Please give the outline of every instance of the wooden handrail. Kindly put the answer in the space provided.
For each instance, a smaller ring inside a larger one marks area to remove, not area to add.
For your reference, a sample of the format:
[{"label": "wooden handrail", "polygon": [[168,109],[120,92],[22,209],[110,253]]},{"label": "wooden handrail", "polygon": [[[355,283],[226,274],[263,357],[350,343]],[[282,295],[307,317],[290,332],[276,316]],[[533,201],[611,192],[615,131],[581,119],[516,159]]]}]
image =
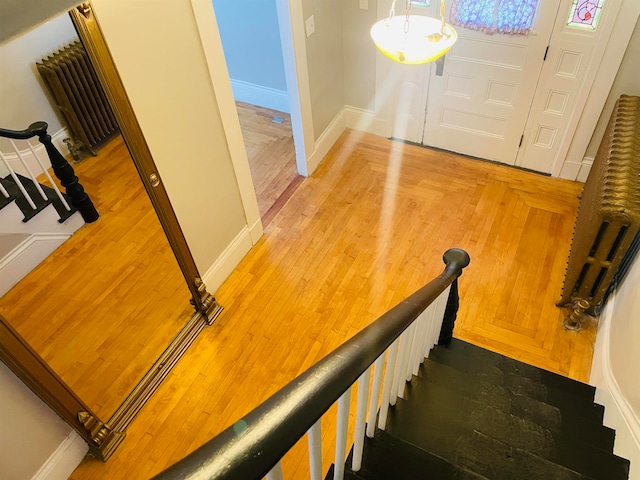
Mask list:
[{"label": "wooden handrail", "polygon": [[35,122],[26,129],[21,131],[10,130],[0,128],[0,137],[24,140],[37,136],[39,141],[44,145],[50,160],[54,173],[61,183],[70,199],[72,204],[77,208],[85,222],[90,223],[94,222],[100,217],[94,205],[76,176],[73,168],[53,144],[50,136],[47,132],[48,124],[45,122]]},{"label": "wooden handrail", "polygon": [[457,279],[470,261],[469,255],[462,249],[450,249],[444,255],[445,268],[443,273],[387,312],[292,381],[244,417],[183,459],[154,478],[158,480],[198,479],[233,480],[241,479],[246,480],[263,478],[305,433],[360,376],[413,322],[429,305]]}]

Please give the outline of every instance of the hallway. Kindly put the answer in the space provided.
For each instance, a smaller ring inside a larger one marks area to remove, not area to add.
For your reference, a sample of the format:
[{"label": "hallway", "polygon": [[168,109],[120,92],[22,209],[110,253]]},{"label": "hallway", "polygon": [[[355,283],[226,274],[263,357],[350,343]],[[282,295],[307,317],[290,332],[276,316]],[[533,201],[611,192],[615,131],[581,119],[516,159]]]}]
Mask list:
[{"label": "hallway", "polygon": [[[297,190],[265,229],[265,235],[215,294],[225,310],[216,323],[201,335],[128,429],[127,439],[106,465],[94,459],[85,460],[71,479],[148,478],[172,464],[246,413],[302,371],[441,271],[441,253],[453,246],[467,249],[473,261],[460,279],[461,306],[455,331],[457,337],[520,360],[583,381],[588,378],[594,334],[593,324],[577,334],[562,330],[562,312],[553,305],[559,296],[581,184],[545,177],[515,169],[391,141],[354,131],[345,132],[313,176],[302,181]],[[284,460],[285,477],[300,478],[307,467],[306,452],[296,447]],[[332,447],[328,441],[322,447],[328,452]]]}]

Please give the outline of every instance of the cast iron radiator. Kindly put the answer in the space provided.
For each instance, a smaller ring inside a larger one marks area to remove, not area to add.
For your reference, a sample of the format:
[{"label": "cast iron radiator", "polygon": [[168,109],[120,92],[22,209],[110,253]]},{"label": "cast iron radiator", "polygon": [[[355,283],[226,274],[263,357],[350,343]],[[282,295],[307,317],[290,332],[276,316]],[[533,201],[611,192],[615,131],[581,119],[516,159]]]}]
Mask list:
[{"label": "cast iron radiator", "polygon": [[94,147],[105,141],[119,130],[114,116],[97,76],[81,43],[76,41],[35,64],[46,86],[59,109],[71,133],[73,144],[69,145],[71,154],[76,157],[74,150],[85,148],[95,155]]},{"label": "cast iron radiator", "polygon": [[606,292],[626,252],[637,233],[640,226],[640,97],[621,95],[616,104],[582,193],[574,233],[561,299],[557,306],[570,306],[574,309],[564,322],[565,328],[579,330],[583,312],[594,315]]}]

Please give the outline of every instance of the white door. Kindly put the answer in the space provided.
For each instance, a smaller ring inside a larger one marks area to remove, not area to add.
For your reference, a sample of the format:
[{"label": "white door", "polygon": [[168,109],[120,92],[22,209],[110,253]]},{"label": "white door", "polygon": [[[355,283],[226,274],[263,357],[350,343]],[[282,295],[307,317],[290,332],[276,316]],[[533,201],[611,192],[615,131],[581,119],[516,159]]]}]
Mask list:
[{"label": "white door", "polygon": [[[556,22],[547,59],[544,65],[525,131],[525,137],[517,158],[516,165],[566,178],[577,178],[579,165],[573,165],[575,172],[566,171],[562,173],[564,159],[568,151],[571,137],[576,128],[601,61],[622,2],[608,2],[603,5],[600,21],[594,28],[567,22],[572,0],[564,0],[558,18],[564,20]],[[572,165],[565,165],[565,169],[571,169]]]},{"label": "white door", "polygon": [[513,165],[516,161],[518,150],[531,106],[558,10],[560,0],[540,0],[533,32],[527,35],[489,34],[456,26],[459,37],[457,42],[445,58],[444,65],[432,65],[430,70],[423,138],[423,144],[473,156]]}]

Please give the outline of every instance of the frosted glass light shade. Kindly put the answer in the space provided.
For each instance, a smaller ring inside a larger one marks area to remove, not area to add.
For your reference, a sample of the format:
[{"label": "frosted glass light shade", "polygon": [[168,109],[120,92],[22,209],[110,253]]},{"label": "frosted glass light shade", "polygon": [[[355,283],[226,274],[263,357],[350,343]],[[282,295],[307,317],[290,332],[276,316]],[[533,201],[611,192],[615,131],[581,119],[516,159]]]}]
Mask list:
[{"label": "frosted glass light shade", "polygon": [[457,33],[450,25],[446,24],[444,36],[442,32],[442,20],[420,15],[409,15],[409,29],[405,33],[406,16],[400,15],[392,18],[379,21],[373,25],[370,32],[373,40],[379,50],[387,57],[397,62],[405,64],[421,64],[433,61],[444,55],[457,40]]}]

